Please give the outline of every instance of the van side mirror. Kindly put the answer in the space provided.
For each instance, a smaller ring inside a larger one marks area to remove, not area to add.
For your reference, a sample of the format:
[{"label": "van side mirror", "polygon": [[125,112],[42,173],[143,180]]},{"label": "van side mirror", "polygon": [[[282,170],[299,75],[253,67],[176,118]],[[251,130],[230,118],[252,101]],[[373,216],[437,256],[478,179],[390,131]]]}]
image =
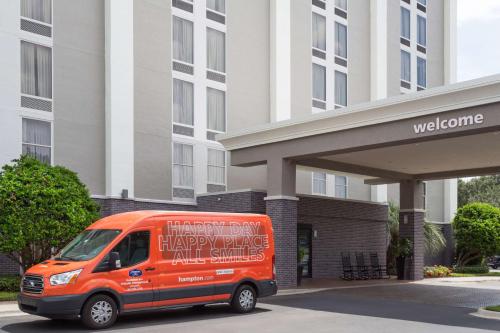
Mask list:
[{"label": "van side mirror", "polygon": [[121,265],[120,256],[118,252],[111,252],[109,256],[109,269],[111,270],[115,270],[121,268]]}]

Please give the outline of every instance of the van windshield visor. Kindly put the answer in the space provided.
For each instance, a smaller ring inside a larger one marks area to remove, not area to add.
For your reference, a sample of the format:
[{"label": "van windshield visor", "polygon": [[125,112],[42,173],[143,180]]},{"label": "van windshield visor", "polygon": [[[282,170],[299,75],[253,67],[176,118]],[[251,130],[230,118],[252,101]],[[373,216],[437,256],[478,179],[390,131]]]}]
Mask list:
[{"label": "van windshield visor", "polygon": [[114,240],[121,231],[122,230],[97,229],[92,230],[85,230],[74,239],[60,251],[60,253],[53,259],[61,261],[84,261],[89,260],[95,257],[110,243]]}]

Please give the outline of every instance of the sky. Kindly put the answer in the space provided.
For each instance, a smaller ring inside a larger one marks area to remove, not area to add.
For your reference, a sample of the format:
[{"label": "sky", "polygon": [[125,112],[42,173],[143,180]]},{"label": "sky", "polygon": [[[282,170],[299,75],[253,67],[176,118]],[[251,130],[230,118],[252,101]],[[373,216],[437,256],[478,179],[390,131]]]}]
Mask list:
[{"label": "sky", "polygon": [[458,0],[458,45],[457,81],[462,81],[495,74],[500,74],[500,0]]}]

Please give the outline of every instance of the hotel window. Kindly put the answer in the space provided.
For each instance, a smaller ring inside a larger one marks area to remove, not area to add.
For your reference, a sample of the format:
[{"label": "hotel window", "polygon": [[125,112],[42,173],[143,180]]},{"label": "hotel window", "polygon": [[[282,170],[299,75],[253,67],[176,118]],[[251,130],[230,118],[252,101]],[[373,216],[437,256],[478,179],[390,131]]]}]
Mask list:
[{"label": "hotel window", "polygon": [[207,88],[207,129],[220,132],[225,132],[226,119],[225,108],[225,92],[223,91],[211,88]]},{"label": "hotel window", "polygon": [[225,73],[225,34],[222,32],[211,28],[207,28],[207,68],[220,72]]},{"label": "hotel window", "polygon": [[417,2],[425,6],[426,6],[427,2],[427,0],[417,0]]},{"label": "hotel window", "polygon": [[188,144],[174,143],[173,148],[173,186],[179,188],[194,188],[193,162],[193,146]]},{"label": "hotel window", "polygon": [[426,46],[426,19],[423,17],[419,15],[417,17],[417,43],[421,46]]},{"label": "hotel window", "polygon": [[410,53],[409,53],[405,51],[401,50],[401,80],[407,82],[411,82],[411,58]]},{"label": "hotel window", "polygon": [[312,32],[313,48],[319,49],[326,52],[326,19],[324,16],[314,13],[312,15]]},{"label": "hotel window", "polygon": [[175,123],[193,126],[194,124],[194,95],[193,83],[188,82],[173,78],[173,119]]},{"label": "hotel window", "polygon": [[400,29],[401,29],[400,33],[401,37],[405,38],[406,40],[410,40],[410,12],[407,8],[401,7],[401,25]]},{"label": "hotel window", "polygon": [[225,13],[225,0],[207,0],[207,8],[221,13]]},{"label": "hotel window", "polygon": [[51,123],[49,122],[23,118],[22,121],[22,152],[23,154],[32,156],[42,162],[49,164],[51,163]]},{"label": "hotel window", "polygon": [[318,172],[313,172],[313,194],[327,195],[326,194],[326,187],[327,177],[326,173]]},{"label": "hotel window", "polygon": [[226,177],[225,172],[226,165],[225,156],[225,152],[221,150],[211,149],[209,147],[208,152],[208,184],[215,185],[225,185],[226,181],[225,182]]},{"label": "hotel window", "polygon": [[52,13],[51,0],[21,0],[21,16],[27,18],[41,22],[49,24],[53,23],[52,22]]},{"label": "hotel window", "polygon": [[343,73],[344,72],[335,71],[335,103],[336,107],[343,107],[347,106],[347,74]]},{"label": "hotel window", "polygon": [[23,41],[21,41],[21,92],[25,94],[47,98],[52,98],[52,50],[48,47],[43,46]]},{"label": "hotel window", "polygon": [[193,23],[190,21],[173,16],[173,59],[181,61],[187,63],[193,64]]},{"label": "hotel window", "polygon": [[323,66],[317,64],[313,64],[313,98],[317,100],[324,101],[326,100],[326,68]]},{"label": "hotel window", "polygon": [[347,0],[335,0],[335,6],[344,10],[347,11]]},{"label": "hotel window", "polygon": [[345,176],[335,176],[335,197],[340,198],[347,198],[347,177]]},{"label": "hotel window", "polygon": [[417,58],[417,84],[419,88],[426,88],[426,60],[422,58],[418,57]]},{"label": "hotel window", "polygon": [[335,22],[335,54],[340,57],[347,58],[347,27],[344,25],[337,22]]}]

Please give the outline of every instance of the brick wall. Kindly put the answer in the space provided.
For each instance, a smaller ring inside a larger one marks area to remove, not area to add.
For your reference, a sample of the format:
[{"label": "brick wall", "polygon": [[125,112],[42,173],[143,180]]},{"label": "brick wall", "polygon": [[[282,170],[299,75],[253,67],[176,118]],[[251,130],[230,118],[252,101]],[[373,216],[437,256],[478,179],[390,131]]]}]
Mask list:
[{"label": "brick wall", "polygon": [[368,253],[377,251],[381,265],[386,262],[386,250],[388,241],[386,225],[388,210],[386,205],[346,200],[304,196],[298,203],[298,224],[311,224],[313,232],[317,231],[317,237],[313,237],[312,244],[312,278],[339,278],[342,273],[341,252],[349,252],[354,265],[354,252],[362,252],[366,254],[365,259],[367,264],[369,260]]},{"label": "brick wall", "polygon": [[0,272],[0,276],[11,275],[15,275],[19,274],[19,265],[15,262],[6,256],[2,254],[0,254],[0,268],[1,266]]},{"label": "brick wall", "polygon": [[265,192],[249,191],[243,192],[234,192],[222,193],[211,195],[205,195],[197,197],[198,209],[200,211],[236,212],[243,213],[259,213],[263,214],[266,212],[266,208],[264,198],[267,194]]},{"label": "brick wall", "polygon": [[196,205],[188,205],[168,203],[147,202],[143,201],[138,201],[127,199],[97,199],[96,197],[95,201],[100,204],[101,208],[101,216],[104,217],[115,214],[124,212],[142,210],[166,210],[189,211],[194,211],[198,210]]}]

